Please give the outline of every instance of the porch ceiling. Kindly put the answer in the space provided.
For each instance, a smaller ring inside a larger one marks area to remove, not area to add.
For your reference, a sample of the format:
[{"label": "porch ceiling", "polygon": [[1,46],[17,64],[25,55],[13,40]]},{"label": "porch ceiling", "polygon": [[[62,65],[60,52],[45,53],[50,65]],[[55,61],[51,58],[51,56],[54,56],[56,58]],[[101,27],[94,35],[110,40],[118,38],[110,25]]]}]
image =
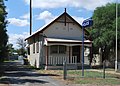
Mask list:
[{"label": "porch ceiling", "polygon": [[[71,46],[82,45],[82,41],[80,40],[73,40],[67,39],[53,38],[45,38],[45,43],[44,44],[49,46],[50,45],[64,45]],[[89,40],[85,40],[84,43],[86,46],[91,46],[91,41]]]}]

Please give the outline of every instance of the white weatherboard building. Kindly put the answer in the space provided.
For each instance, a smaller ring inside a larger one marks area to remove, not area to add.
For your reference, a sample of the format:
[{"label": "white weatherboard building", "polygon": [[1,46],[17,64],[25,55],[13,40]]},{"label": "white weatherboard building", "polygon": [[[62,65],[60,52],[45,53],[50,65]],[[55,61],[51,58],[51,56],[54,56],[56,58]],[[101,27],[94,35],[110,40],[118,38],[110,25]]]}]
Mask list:
[{"label": "white weatherboard building", "polygon": [[[38,68],[42,66],[44,66],[45,69],[54,68],[58,68],[62,67],[62,65],[65,59],[67,61],[67,65],[68,63],[70,69],[75,68],[76,68],[81,65],[82,60],[82,29],[81,25],[68,14],[68,13],[65,12],[62,14],[57,18],[52,21],[48,24],[44,26],[27,38],[26,38],[28,45],[28,57],[29,61],[32,66],[36,66]],[[89,64],[88,57],[86,56],[90,53],[90,49],[86,49],[85,56],[85,64]],[[91,41],[87,40],[84,39],[84,46],[91,47]],[[88,33],[86,30],[84,30],[85,34]]]}]

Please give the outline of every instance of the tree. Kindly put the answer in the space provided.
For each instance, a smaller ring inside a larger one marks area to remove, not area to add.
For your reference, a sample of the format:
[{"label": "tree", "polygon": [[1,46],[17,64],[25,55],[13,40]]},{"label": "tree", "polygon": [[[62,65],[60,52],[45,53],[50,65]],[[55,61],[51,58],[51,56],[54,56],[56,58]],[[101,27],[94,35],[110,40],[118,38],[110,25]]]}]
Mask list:
[{"label": "tree", "polygon": [[[112,3],[113,4],[108,3],[106,6],[98,7],[95,11],[94,9],[93,17],[92,17],[94,22],[93,26],[91,30],[89,30],[90,34],[89,39],[90,37],[93,41],[93,46],[96,48],[101,48],[102,52],[102,60],[109,59],[110,56],[109,56],[111,52],[114,52],[115,54],[115,45],[116,27],[115,29],[116,23],[116,11],[115,7],[116,9],[116,4]],[[120,25],[120,4],[118,4],[118,25]],[[118,45],[120,45],[119,42],[120,44],[120,26],[118,26]]]},{"label": "tree", "polygon": [[19,38],[18,37],[17,42],[19,49],[17,51],[19,55],[25,56],[26,52],[25,45],[26,47],[26,43],[23,38]]},{"label": "tree", "polygon": [[16,53],[15,49],[13,48],[13,44],[7,44],[8,52],[8,56],[13,56],[14,54],[15,53]]},{"label": "tree", "polygon": [[7,58],[7,48],[8,36],[6,32],[7,32],[6,27],[8,23],[8,20],[7,22],[6,17],[7,13],[5,9],[6,8],[4,4],[4,0],[0,0],[0,62],[2,59],[3,61],[6,56]]}]

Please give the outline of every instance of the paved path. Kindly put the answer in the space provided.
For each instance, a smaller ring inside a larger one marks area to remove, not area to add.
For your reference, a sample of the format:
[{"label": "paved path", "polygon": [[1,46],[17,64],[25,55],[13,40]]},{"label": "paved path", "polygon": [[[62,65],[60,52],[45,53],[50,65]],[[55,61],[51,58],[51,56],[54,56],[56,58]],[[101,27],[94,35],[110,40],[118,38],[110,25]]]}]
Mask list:
[{"label": "paved path", "polygon": [[53,75],[44,74],[40,74],[36,72],[34,71],[36,70],[31,69],[26,66],[21,65],[20,62],[6,62],[6,63],[2,65],[2,66],[5,71],[4,75],[1,77],[0,82],[0,86],[65,86],[64,84],[59,81],[52,79],[53,78],[49,77]]}]

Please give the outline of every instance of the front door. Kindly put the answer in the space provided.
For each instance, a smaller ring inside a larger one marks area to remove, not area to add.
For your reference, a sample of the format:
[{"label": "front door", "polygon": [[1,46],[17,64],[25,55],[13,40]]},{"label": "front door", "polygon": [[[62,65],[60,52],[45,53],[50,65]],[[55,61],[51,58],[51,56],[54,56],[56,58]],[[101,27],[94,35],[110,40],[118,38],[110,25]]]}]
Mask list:
[{"label": "front door", "polygon": [[72,49],[72,56],[77,56],[77,63],[80,63],[80,46],[73,46]]}]

